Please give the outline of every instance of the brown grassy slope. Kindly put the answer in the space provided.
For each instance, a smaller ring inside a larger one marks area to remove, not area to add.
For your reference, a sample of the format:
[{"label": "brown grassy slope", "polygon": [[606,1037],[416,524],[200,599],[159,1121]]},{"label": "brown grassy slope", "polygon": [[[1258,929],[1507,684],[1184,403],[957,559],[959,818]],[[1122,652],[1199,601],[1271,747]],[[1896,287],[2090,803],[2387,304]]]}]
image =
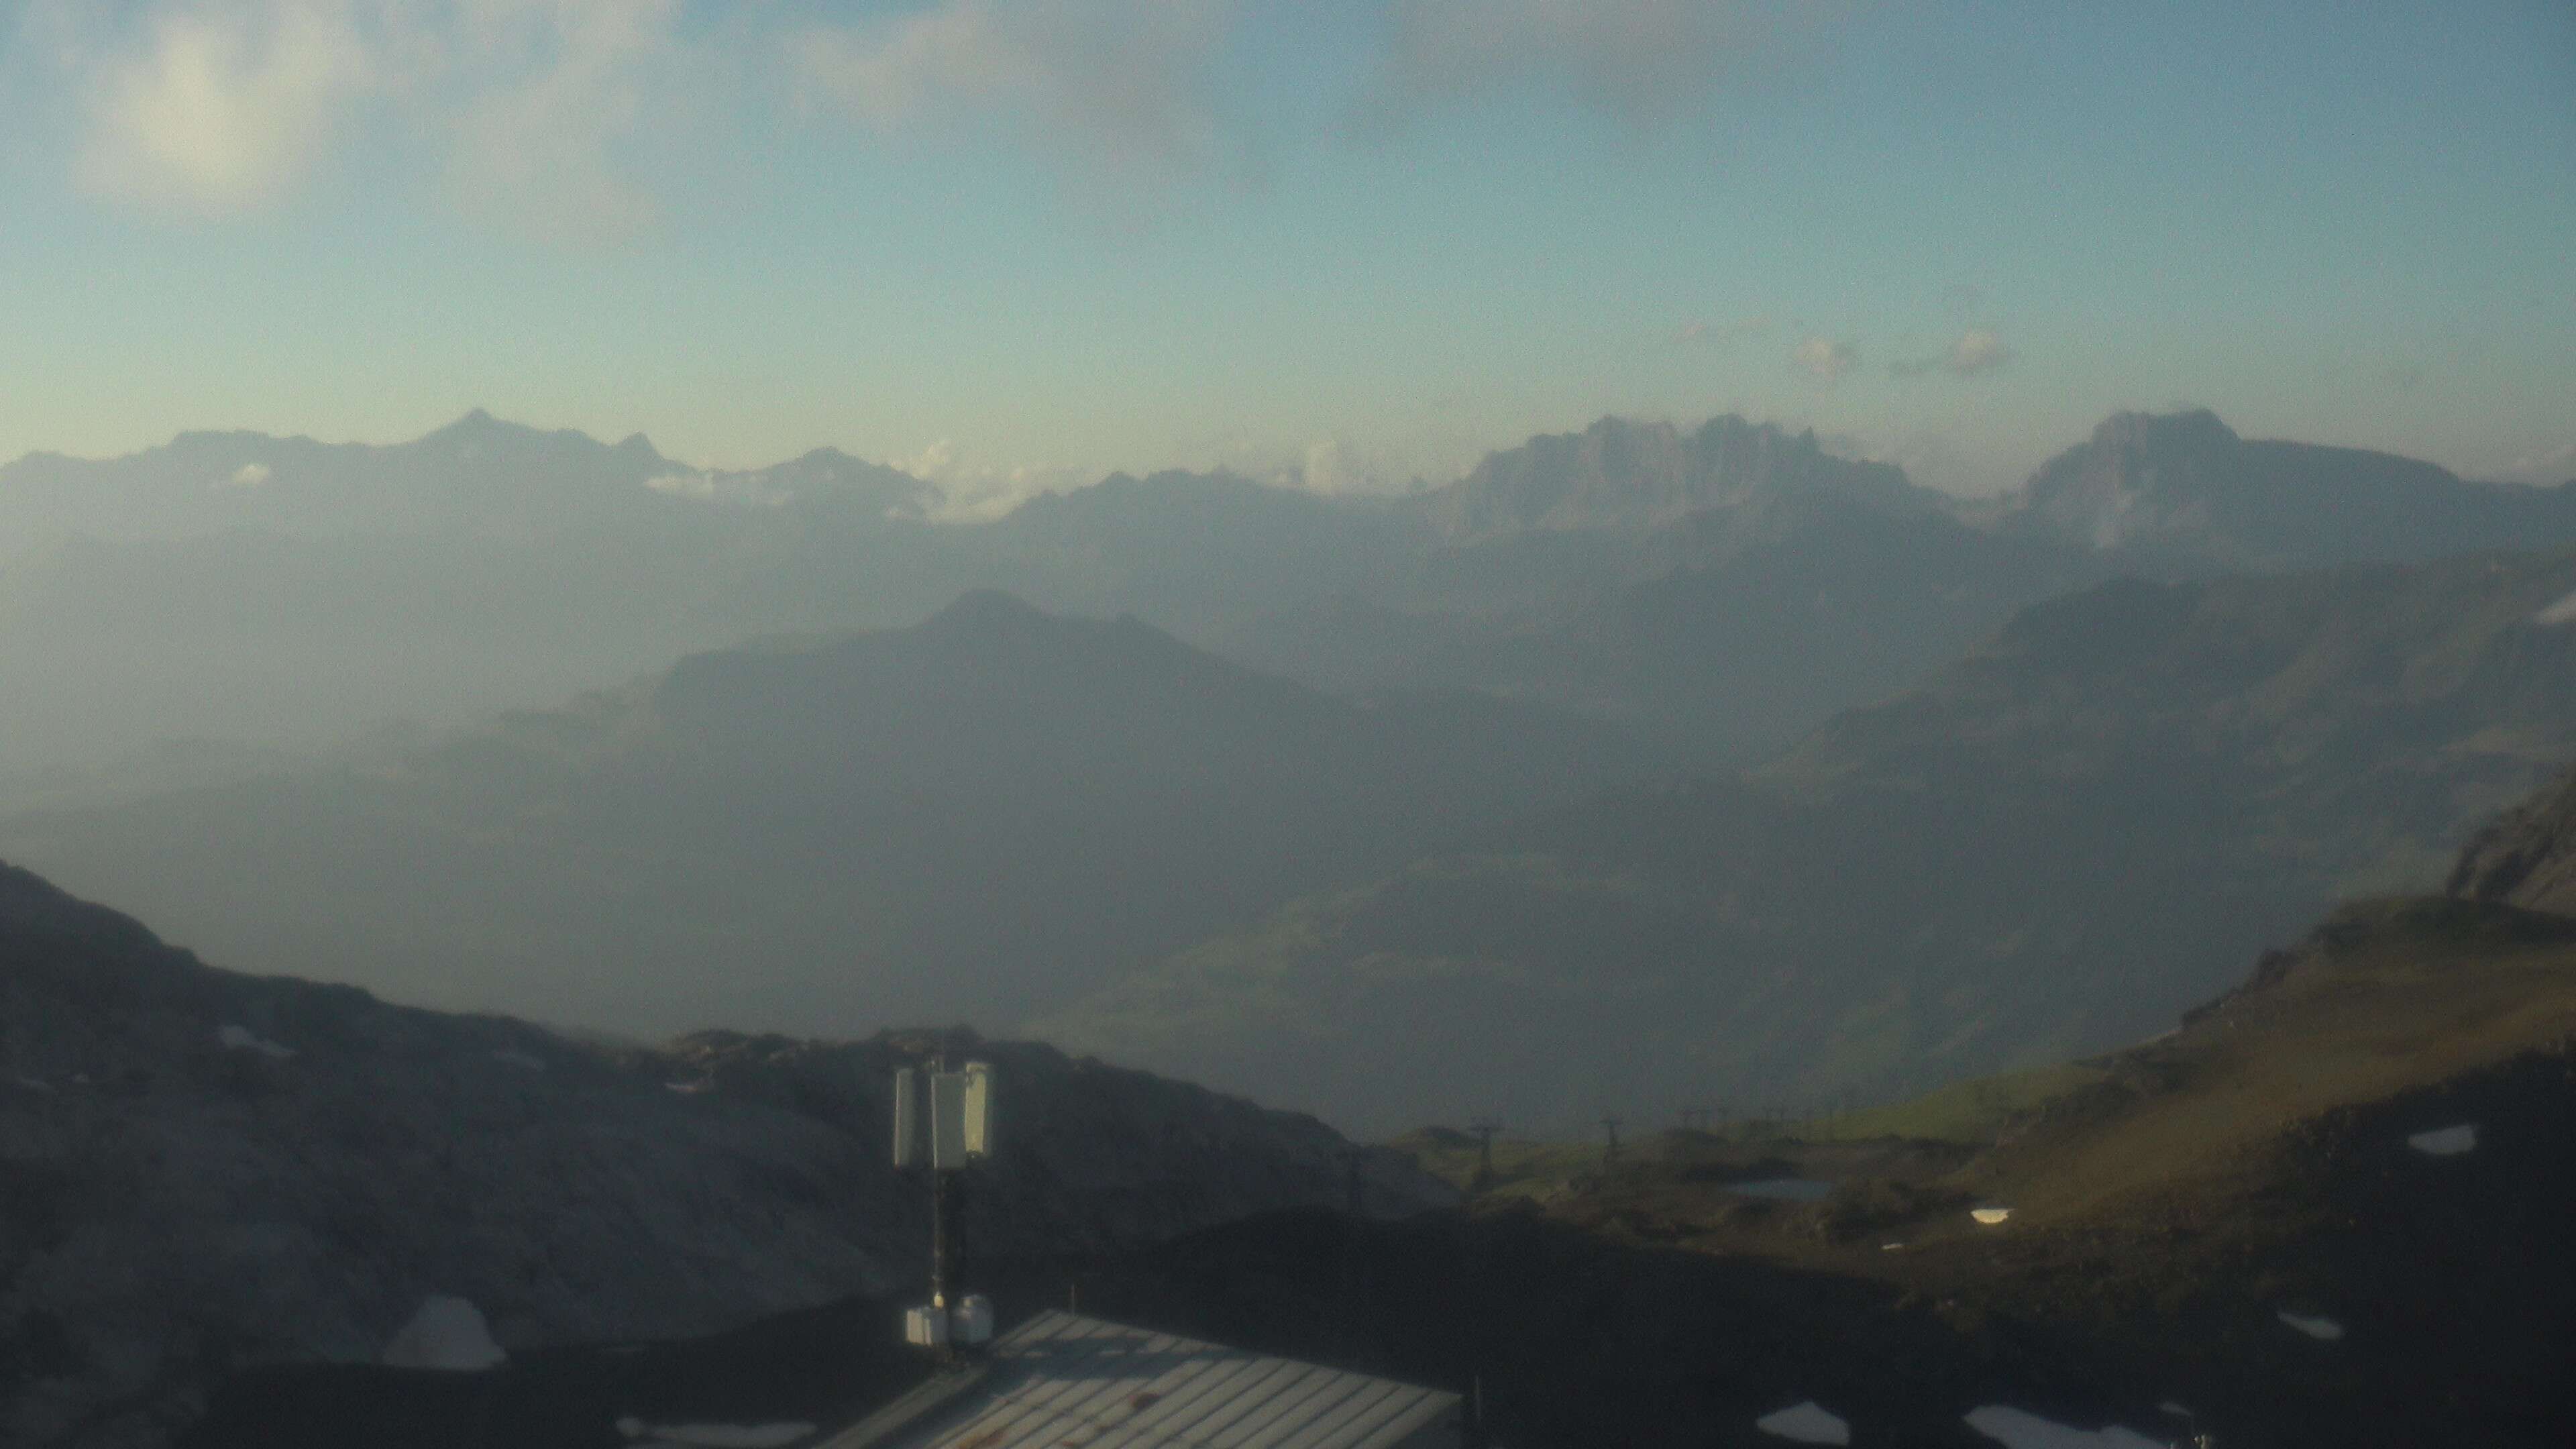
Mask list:
[{"label": "brown grassy slope", "polygon": [[2487,900],[2497,900],[2563,915],[2576,915],[2576,772],[2569,772],[2537,796],[2483,828],[2462,853],[2448,885],[2451,895]]},{"label": "brown grassy slope", "polygon": [[2342,909],[2295,951],[2268,954],[2251,983],[2201,1011],[2175,1036],[2104,1059],[2112,1078],[2052,1103],[2032,1123],[1960,1174],[1960,1184],[2012,1203],[2019,1221],[2038,1225],[2130,1216],[2259,1179],[2315,1118],[2493,1067],[2532,1050],[2559,1050],[2576,1032],[2576,921],[2495,903],[2427,898],[2366,903]]}]

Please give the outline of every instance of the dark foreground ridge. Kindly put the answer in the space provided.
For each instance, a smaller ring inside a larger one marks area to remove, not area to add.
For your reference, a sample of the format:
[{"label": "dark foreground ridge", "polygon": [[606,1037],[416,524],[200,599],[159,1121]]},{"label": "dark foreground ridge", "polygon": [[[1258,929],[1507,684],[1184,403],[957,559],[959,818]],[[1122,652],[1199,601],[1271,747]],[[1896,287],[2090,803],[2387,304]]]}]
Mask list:
[{"label": "dark foreground ridge", "polygon": [[[1322,1208],[1263,1214],[1135,1251],[988,1262],[977,1274],[1012,1323],[1046,1306],[1475,1394],[1496,1444],[1775,1443],[1753,1421],[1811,1399],[1850,1425],[1853,1444],[1992,1445],[1965,1416],[2003,1410],[2086,1431],[2116,1424],[2161,1444],[2197,1425],[2230,1449],[2362,1444],[2558,1446],[2576,1415],[2576,1259],[2561,1249],[2564,1205],[2575,1192],[2576,923],[2486,903],[2436,899],[2354,907],[2170,1038],[2087,1064],[1983,1144],[1732,1141],[1697,1132],[1646,1140],[1625,1166],[1397,1221],[1365,1222]],[[190,1445],[624,1445],[616,1422],[812,1423],[818,1436],[900,1391],[922,1371],[895,1349],[898,1292],[703,1342],[530,1354],[491,1374],[426,1376],[357,1369],[263,1371],[230,1383]],[[1744,1192],[1746,1176],[1840,1175],[1820,1201],[1794,1203]],[[1990,1227],[1969,1212],[1991,1204],[2012,1214]]]},{"label": "dark foreground ridge", "polygon": [[[957,1034],[893,1035],[837,1046],[712,1032],[655,1049],[589,1046],[521,1022],[393,1007],[356,989],[213,970],[125,918],[0,865],[0,1444],[157,1445],[200,1413],[208,1385],[250,1364],[377,1362],[432,1296],[464,1298],[513,1353],[566,1344],[690,1338],[901,1284],[928,1237],[927,1204],[885,1161],[885,1099],[892,1070]],[[1280,1206],[1347,1200],[1350,1144],[1317,1121],[1024,1044],[972,1043],[1020,1086],[1019,1149],[966,1206],[969,1238],[987,1253],[1117,1252]],[[1409,1212],[1456,1196],[1393,1153],[1361,1161],[1370,1210]],[[439,1394],[366,1371],[399,1401]]]}]

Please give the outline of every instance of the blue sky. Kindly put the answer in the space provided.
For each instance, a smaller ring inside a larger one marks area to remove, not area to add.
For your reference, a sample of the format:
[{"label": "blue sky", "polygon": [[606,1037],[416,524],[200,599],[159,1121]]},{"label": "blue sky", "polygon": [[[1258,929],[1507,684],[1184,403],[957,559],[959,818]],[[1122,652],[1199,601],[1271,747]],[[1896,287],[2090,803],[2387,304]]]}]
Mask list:
[{"label": "blue sky", "polygon": [[995,494],[1122,469],[1222,465],[1344,489],[1451,475],[1487,449],[1612,412],[1690,422],[1720,410],[1796,425],[1963,491],[2002,487],[2115,409],[2207,403],[2245,433],[2395,449],[2483,477],[2576,478],[2576,8],[2562,2],[2088,5],[1761,0],[937,0],[882,4],[744,0],[0,0],[0,452],[122,453],[201,426],[393,441],[474,408],[614,438],[638,430],[689,462],[750,466],[828,443]]}]

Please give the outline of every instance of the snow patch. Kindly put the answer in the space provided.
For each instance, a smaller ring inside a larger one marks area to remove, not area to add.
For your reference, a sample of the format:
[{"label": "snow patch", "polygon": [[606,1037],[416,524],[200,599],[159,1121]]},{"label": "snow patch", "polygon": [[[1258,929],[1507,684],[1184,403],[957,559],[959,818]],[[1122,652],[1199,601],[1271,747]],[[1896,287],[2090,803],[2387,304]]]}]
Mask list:
[{"label": "snow patch", "polygon": [[2279,1310],[2276,1315],[2282,1323],[2313,1338],[2323,1341],[2340,1340],[2346,1331],[2339,1322],[2329,1317],[2294,1313],[2286,1310]]},{"label": "snow patch", "polygon": [[1885,1252],[1899,1251],[1904,1248],[1905,1243],[1892,1241],[1882,1243],[1880,1251]]},{"label": "snow patch", "polygon": [[2576,624],[2576,592],[2572,592],[2531,615],[2532,623],[2544,626],[2557,626]]},{"label": "snow patch", "polygon": [[23,1075],[17,1075],[13,1079],[17,1086],[40,1095],[55,1095],[58,1091],[53,1085],[41,1079]]},{"label": "snow patch", "polygon": [[267,483],[273,475],[272,469],[264,463],[250,462],[242,465],[227,477],[223,486],[244,489],[257,488]]},{"label": "snow patch", "polygon": [[615,1425],[627,1439],[650,1439],[656,1444],[685,1446],[689,1449],[781,1449],[816,1432],[813,1423],[785,1422],[754,1426],[712,1424],[652,1425],[633,1417],[620,1418]]},{"label": "snow patch", "polygon": [[1989,1226],[1998,1225],[2008,1220],[2013,1212],[2010,1208],[1997,1206],[1985,1206],[1972,1209],[1971,1217],[1980,1224]]},{"label": "snow patch", "polygon": [[1756,1420],[1755,1427],[1768,1434],[1801,1443],[1848,1445],[1851,1441],[1850,1429],[1846,1420],[1826,1410],[1811,1400],[1772,1413]]},{"label": "snow patch", "polygon": [[256,1051],[272,1058],[282,1060],[292,1058],[297,1054],[295,1050],[261,1037],[239,1025],[227,1024],[220,1027],[216,1034],[219,1044],[227,1049]]},{"label": "snow patch", "polygon": [[2419,1152],[2436,1156],[2447,1156],[2467,1153],[2476,1147],[2477,1129],[2476,1124],[2461,1124],[2446,1128],[2417,1133],[2407,1137],[2408,1146]]},{"label": "snow patch", "polygon": [[1975,1431],[2012,1449],[2165,1449],[2163,1443],[2116,1424],[2097,1430],[2081,1430],[2009,1406],[1987,1405],[1964,1415],[1964,1421]]},{"label": "snow patch", "polygon": [[696,1095],[708,1090],[709,1083],[701,1082],[673,1082],[665,1084],[668,1090],[674,1093],[686,1095]]},{"label": "snow patch", "polygon": [[673,496],[712,501],[716,492],[714,480],[704,473],[679,474],[675,473],[656,476],[646,480],[644,486],[649,490]]},{"label": "snow patch", "polygon": [[2166,1400],[2159,1403],[2158,1407],[2161,1412],[2168,1415],[2188,1419],[2195,1417],[2192,1410],[2176,1401]]},{"label": "snow patch", "polygon": [[541,1072],[547,1070],[547,1063],[542,1059],[529,1053],[509,1048],[495,1048],[490,1054],[494,1060],[527,1070]]},{"label": "snow patch", "polygon": [[480,1371],[503,1363],[507,1356],[493,1338],[481,1312],[469,1300],[445,1295],[430,1295],[384,1351],[383,1362],[390,1367],[455,1371]]}]

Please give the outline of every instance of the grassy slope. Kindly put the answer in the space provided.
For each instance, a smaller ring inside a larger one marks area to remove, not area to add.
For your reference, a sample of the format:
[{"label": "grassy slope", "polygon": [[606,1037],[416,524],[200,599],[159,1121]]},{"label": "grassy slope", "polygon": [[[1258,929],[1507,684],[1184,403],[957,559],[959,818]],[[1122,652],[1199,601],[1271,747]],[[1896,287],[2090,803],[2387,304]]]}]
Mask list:
[{"label": "grassy slope", "polygon": [[2116,1080],[2060,1099],[2056,1112],[1978,1163],[1963,1180],[2013,1201],[2018,1211],[2042,1224],[2132,1213],[2144,1206],[2243,1183],[2272,1166],[2303,1125],[2334,1110],[2391,1099],[2404,1092],[2492,1068],[2526,1052],[2558,1049],[2576,1033],[2576,922],[2481,903],[2428,899],[2370,903],[2341,911],[2308,946],[2286,959],[2282,978],[2230,998],[2175,1037],[2113,1057]]}]

